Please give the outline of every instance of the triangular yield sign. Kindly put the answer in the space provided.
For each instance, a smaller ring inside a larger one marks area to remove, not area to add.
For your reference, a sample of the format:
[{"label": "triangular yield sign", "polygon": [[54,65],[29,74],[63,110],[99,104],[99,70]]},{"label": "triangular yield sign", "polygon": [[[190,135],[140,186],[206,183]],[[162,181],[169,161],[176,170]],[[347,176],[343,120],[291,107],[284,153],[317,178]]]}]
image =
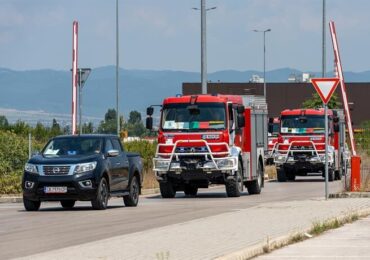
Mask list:
[{"label": "triangular yield sign", "polygon": [[324,103],[327,104],[331,98],[331,97],[339,83],[339,79],[337,78],[315,78],[311,80],[314,87]]}]

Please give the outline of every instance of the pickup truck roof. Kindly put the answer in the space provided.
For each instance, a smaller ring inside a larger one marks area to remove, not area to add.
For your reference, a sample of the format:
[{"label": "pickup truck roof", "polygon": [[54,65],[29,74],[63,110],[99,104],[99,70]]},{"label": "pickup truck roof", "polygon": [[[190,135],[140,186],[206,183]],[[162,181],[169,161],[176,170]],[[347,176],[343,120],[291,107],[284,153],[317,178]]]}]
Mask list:
[{"label": "pickup truck roof", "polygon": [[57,138],[77,138],[81,137],[94,138],[108,138],[106,137],[113,138],[118,138],[117,135],[109,134],[84,134],[80,135],[62,135],[54,137],[54,139]]}]

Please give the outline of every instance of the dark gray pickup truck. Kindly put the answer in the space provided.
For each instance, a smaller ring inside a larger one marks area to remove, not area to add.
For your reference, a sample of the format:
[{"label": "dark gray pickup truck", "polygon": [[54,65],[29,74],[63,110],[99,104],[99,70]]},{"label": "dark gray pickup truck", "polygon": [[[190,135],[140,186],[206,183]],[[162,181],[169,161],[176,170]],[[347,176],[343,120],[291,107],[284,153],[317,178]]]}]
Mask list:
[{"label": "dark gray pickup truck", "polygon": [[118,137],[113,135],[75,135],[71,136],[59,136],[51,139],[46,145],[40,154],[34,156],[26,163],[22,182],[24,207],[28,211],[34,211],[38,210],[42,201],[60,201],[63,208],[72,208],[77,200],[84,201],[91,201],[93,209],[106,209],[109,197],[123,197],[123,201],[126,206],[137,206],[143,177],[142,172],[142,162],[140,156],[137,154],[125,152]]}]

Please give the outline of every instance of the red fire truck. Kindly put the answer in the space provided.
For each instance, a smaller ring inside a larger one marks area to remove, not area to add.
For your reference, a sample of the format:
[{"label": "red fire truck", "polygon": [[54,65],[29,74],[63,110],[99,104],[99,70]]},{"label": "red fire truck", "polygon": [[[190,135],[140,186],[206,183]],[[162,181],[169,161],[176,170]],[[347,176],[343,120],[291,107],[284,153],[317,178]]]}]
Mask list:
[{"label": "red fire truck", "polygon": [[[278,137],[278,141],[273,152],[274,160],[277,169],[278,181],[295,180],[296,175],[305,176],[309,173],[321,172],[324,178],[325,172],[325,122],[324,109],[296,109],[290,110],[288,109],[281,112],[280,118],[281,122],[280,132]],[[329,109],[328,112],[329,136],[328,157],[329,171],[328,173],[329,181],[336,179],[341,179],[344,161],[346,158],[342,155],[347,154],[344,149],[345,141],[340,141],[344,135],[344,127],[340,127],[339,124],[344,125],[344,119],[343,112]]]},{"label": "red fire truck", "polygon": [[269,118],[268,131],[268,153],[267,157],[266,162],[267,165],[271,165],[274,163],[273,152],[275,149],[278,139],[278,135],[280,131],[280,119],[279,117],[275,117],[273,118]]},{"label": "red fire truck", "polygon": [[[153,160],[154,170],[160,185],[160,191],[163,198],[174,198],[177,191],[183,191],[187,195],[195,196],[200,188],[207,188],[211,184],[225,184],[227,196],[232,197],[239,197],[245,186],[250,194],[259,194],[264,183],[264,155],[267,148],[267,106],[264,99],[255,96],[215,95],[193,95],[187,96],[168,97],[164,100],[161,111],[160,125],[158,131],[158,144],[155,157]],[[147,114],[146,125],[149,130],[153,128],[153,106],[147,108]]]}]

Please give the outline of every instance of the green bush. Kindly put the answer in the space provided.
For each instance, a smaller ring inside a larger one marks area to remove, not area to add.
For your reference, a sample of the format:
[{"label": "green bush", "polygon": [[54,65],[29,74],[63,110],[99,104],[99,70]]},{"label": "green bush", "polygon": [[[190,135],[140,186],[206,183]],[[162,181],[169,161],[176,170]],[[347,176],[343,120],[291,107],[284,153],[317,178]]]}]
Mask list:
[{"label": "green bush", "polygon": [[144,140],[141,140],[139,141],[125,142],[124,145],[126,151],[139,153],[142,158],[143,162],[144,170],[147,171],[151,171],[152,167],[153,167],[152,160],[155,155],[156,149],[156,145],[155,141],[154,143]]},{"label": "green bush", "polygon": [[[20,186],[21,176],[23,171],[24,165],[28,159],[28,138],[10,131],[0,131],[0,194],[17,193],[21,192]],[[33,149],[37,150],[41,150],[42,144],[33,140]]]}]

